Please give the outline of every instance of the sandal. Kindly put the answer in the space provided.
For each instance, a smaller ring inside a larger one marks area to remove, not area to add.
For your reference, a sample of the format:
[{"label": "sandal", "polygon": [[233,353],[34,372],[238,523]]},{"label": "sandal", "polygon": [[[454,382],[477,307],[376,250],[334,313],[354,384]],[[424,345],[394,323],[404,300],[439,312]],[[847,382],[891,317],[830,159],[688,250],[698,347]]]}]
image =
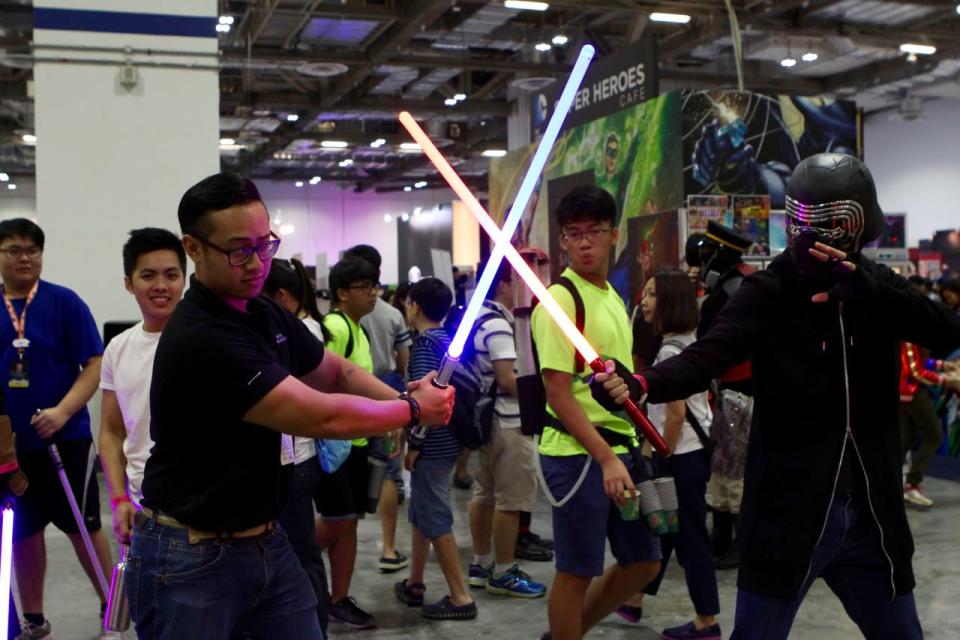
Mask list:
[{"label": "sandal", "polygon": [[459,606],[452,603],[449,596],[445,596],[442,600],[434,604],[422,606],[422,614],[424,618],[435,620],[471,620],[476,618],[478,614],[478,610],[475,602]]},{"label": "sandal", "polygon": [[419,607],[423,605],[424,595],[426,588],[423,583],[408,583],[407,578],[399,582],[394,585],[394,591],[399,600],[406,604],[409,607]]}]

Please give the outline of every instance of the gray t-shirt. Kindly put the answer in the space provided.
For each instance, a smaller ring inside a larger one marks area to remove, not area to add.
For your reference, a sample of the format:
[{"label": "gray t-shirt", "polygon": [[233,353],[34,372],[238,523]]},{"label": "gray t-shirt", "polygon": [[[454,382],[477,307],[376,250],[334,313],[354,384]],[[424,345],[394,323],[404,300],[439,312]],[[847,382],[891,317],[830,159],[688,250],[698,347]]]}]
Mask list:
[{"label": "gray t-shirt", "polygon": [[[493,361],[508,360],[516,361],[517,355],[515,346],[512,313],[497,301],[487,300],[483,302],[484,307],[480,314],[481,318],[493,312],[497,314],[489,318],[475,329],[474,344],[477,364],[484,381],[484,389],[489,389],[495,378]],[[495,413],[499,419],[501,428],[520,428],[520,412],[518,399],[510,395],[504,390],[498,388],[495,406]]]},{"label": "gray t-shirt", "polygon": [[412,344],[406,324],[402,315],[397,309],[378,297],[374,310],[360,319],[360,324],[368,333],[375,376],[381,377],[397,370],[395,354],[396,350],[402,347],[408,347]]}]

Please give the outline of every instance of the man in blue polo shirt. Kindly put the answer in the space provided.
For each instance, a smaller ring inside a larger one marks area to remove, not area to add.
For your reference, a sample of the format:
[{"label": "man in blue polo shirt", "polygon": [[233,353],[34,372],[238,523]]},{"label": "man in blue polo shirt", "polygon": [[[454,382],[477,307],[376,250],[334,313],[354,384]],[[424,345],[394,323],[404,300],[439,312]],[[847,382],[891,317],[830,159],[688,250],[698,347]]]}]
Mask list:
[{"label": "man in blue polo shirt", "polygon": [[254,183],[230,172],[209,176],[186,191],[177,210],[186,252],[197,268],[190,287],[170,319],[157,345],[151,389],[151,436],[155,444],[146,465],[143,483],[143,511],[136,517],[126,587],[138,636],[166,640],[247,638],[320,640],[323,636],[317,619],[315,593],[289,542],[274,522],[287,500],[287,476],[280,464],[280,432],[303,437],[342,439],[377,436],[405,426],[446,424],[452,411],[453,391],[429,384],[435,372],[416,382],[408,393],[400,394],[336,353],[327,351],[299,319],[275,302],[259,296],[280,241],[270,230],[270,218]]},{"label": "man in blue polo shirt", "polygon": [[46,564],[45,527],[51,522],[68,536],[104,607],[105,595],[100,590],[78,528],[47,449],[51,440],[56,442],[78,504],[85,506],[85,522],[104,573],[110,572],[111,562],[107,538],[101,529],[98,486],[88,463],[92,441],[87,403],[97,389],[103,345],[89,308],[73,291],[40,279],[45,235],[39,226],[26,218],[0,221],[0,262],[6,318],[0,319],[0,381],[14,430],[19,462],[30,483],[26,493],[19,499],[14,530],[14,560],[23,616],[23,638],[41,638],[50,634],[51,625],[43,616],[43,593]]}]

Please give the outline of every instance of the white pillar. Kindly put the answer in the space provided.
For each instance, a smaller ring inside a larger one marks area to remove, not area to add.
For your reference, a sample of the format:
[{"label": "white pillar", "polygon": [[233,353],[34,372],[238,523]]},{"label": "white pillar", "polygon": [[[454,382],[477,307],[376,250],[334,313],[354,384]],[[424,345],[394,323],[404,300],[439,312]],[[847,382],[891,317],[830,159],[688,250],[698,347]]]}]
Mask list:
[{"label": "white pillar", "polygon": [[217,3],[213,0],[181,0],[175,3],[158,3],[147,0],[35,0],[34,10],[37,215],[47,237],[42,278],[73,288],[88,304],[101,328],[104,321],[139,319],[139,313],[130,295],[123,289],[121,250],[130,229],[152,226],[179,232],[176,211],[180,197],[188,186],[219,170],[219,88],[217,64]]}]

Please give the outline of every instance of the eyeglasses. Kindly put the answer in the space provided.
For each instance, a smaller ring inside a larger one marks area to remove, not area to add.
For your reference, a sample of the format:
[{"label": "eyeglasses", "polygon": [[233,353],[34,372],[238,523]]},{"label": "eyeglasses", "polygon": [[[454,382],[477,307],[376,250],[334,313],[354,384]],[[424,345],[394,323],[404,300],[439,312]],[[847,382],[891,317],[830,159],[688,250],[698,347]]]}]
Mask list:
[{"label": "eyeglasses", "polygon": [[565,232],[560,236],[567,242],[578,243],[585,239],[587,239],[591,244],[599,240],[612,230],[612,229],[608,227],[606,228],[600,228],[590,229],[584,232],[576,231]]},{"label": "eyeglasses", "polygon": [[15,245],[13,245],[0,250],[3,254],[12,259],[18,259],[25,255],[29,258],[34,259],[38,257],[42,254],[42,248],[36,246],[22,247]]},{"label": "eyeglasses", "polygon": [[358,290],[367,295],[378,293],[382,288],[381,282],[373,283],[369,282],[365,283],[353,285],[344,288],[351,290]]},{"label": "eyeglasses", "polygon": [[235,249],[225,249],[215,244],[204,238],[198,236],[194,236],[201,242],[207,246],[214,249],[227,256],[230,265],[235,266],[242,266],[248,263],[252,255],[256,253],[261,262],[271,259],[277,252],[279,248],[281,239],[272,232],[270,232],[270,239],[253,246],[247,246]]},{"label": "eyeglasses", "polygon": [[617,157],[619,152],[619,147],[613,146],[606,146],[606,156],[612,159]]}]

